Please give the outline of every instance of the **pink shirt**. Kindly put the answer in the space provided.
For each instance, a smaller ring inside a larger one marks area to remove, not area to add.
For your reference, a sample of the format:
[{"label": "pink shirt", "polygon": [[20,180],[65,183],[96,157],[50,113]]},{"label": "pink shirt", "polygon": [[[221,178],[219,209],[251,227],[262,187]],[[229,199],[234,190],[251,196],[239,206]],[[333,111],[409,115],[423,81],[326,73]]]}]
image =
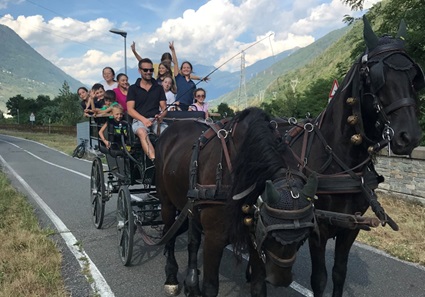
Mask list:
[{"label": "pink shirt", "polygon": [[116,102],[117,102],[123,107],[123,111],[127,111],[126,99],[126,95],[121,92],[120,88],[114,88],[113,91],[115,92],[116,96]]}]

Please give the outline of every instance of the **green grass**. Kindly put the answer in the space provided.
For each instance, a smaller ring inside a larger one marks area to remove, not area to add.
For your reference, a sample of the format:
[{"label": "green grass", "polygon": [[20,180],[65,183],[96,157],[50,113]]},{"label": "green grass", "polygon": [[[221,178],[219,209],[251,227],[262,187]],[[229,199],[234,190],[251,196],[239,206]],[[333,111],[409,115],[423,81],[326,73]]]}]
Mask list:
[{"label": "green grass", "polygon": [[28,203],[25,197],[17,192],[10,184],[5,174],[0,172],[0,280],[0,296],[70,296],[65,287],[61,273],[61,264],[62,258],[55,244],[49,237],[51,234],[51,230],[43,230],[39,227],[37,219],[32,208]]}]

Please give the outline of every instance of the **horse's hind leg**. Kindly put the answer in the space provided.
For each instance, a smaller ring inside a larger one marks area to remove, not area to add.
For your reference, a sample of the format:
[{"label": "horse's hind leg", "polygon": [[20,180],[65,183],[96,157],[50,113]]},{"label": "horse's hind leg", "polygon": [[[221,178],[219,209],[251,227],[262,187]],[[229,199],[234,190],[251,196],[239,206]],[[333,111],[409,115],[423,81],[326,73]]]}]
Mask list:
[{"label": "horse's hind leg", "polygon": [[205,235],[204,237],[203,252],[203,269],[204,273],[203,277],[202,294],[203,297],[213,297],[218,296],[219,286],[219,268],[224,249],[228,242],[225,224],[224,225],[225,219],[223,216],[224,212],[222,207],[212,207],[201,211],[201,220]]},{"label": "horse's hind leg", "polygon": [[188,246],[188,269],[184,284],[185,291],[185,295],[191,297],[201,296],[201,292],[199,286],[199,281],[198,258],[198,253],[201,242],[202,233],[201,226],[194,219],[190,219],[188,235],[189,239]]},{"label": "horse's hind leg", "polygon": [[332,273],[333,285],[333,297],[341,297],[343,294],[343,289],[346,277],[347,271],[347,266],[349,254],[352,245],[360,230],[346,230],[338,234],[336,238],[335,249],[335,257],[333,269]]},{"label": "horse's hind leg", "polygon": [[[166,255],[166,263],[165,267],[166,279],[164,286],[164,290],[167,296],[175,296],[180,293],[179,288],[179,284],[177,276],[178,272],[178,266],[177,262],[175,258],[175,243],[177,235],[174,235],[166,244],[164,250],[164,255]],[[164,202],[161,209],[161,212],[164,224],[164,235],[175,221],[176,209],[172,206],[165,206]]]},{"label": "horse's hind leg", "polygon": [[325,257],[327,238],[321,231],[320,235],[320,239],[317,235],[311,235],[309,239],[309,248],[310,252],[312,269],[310,282],[315,297],[322,297],[326,286],[327,280],[327,274]]}]

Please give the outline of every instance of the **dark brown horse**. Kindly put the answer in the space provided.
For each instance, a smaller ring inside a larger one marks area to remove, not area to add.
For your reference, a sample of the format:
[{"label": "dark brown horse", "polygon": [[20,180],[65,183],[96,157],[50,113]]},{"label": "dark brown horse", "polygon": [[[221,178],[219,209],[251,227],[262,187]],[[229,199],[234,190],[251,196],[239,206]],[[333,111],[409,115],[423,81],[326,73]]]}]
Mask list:
[{"label": "dark brown horse", "polygon": [[[230,242],[229,235],[242,231],[245,236],[237,236],[235,243],[238,248],[244,245],[251,246],[250,254],[253,260],[253,277],[252,296],[265,296],[265,280],[277,285],[289,285],[292,279],[291,270],[297,250],[307,237],[313,226],[313,211],[311,202],[306,196],[312,196],[315,190],[314,182],[307,188],[303,187],[306,178],[300,173],[291,171],[283,158],[285,146],[276,135],[275,125],[271,125],[269,117],[260,109],[251,108],[242,112],[227,123],[209,125],[192,121],[179,121],[172,124],[160,137],[156,145],[156,170],[157,188],[161,203],[162,218],[164,223],[164,234],[175,223],[176,213],[186,211],[188,204],[190,210],[188,251],[189,255],[188,273],[185,279],[185,293],[189,296],[217,296],[219,288],[219,267],[224,248]],[[179,286],[177,278],[178,266],[174,256],[175,235],[165,246],[165,252],[167,256],[165,289],[167,294],[178,294]],[[203,261],[204,266],[202,293],[199,287],[197,264],[197,255],[201,240],[201,230],[204,234]]]},{"label": "dark brown horse", "polygon": [[[421,131],[418,121],[418,109],[416,92],[425,85],[422,69],[406,54],[404,47],[404,37],[405,27],[403,21],[396,39],[386,35],[378,39],[365,18],[364,34],[367,50],[350,69],[334,97],[319,117],[304,125],[298,124],[287,133],[288,141],[305,174],[315,172],[319,173],[318,199],[315,203],[316,215],[319,224],[320,236],[313,235],[308,239],[312,263],[311,284],[315,297],[323,296],[327,281],[325,258],[326,245],[329,238],[335,238],[335,256],[332,274],[334,297],[342,296],[347,270],[349,251],[360,230],[376,226],[379,221],[383,224],[388,223],[394,230],[398,229],[397,224],[383,211],[373,190],[384,179],[376,173],[373,164],[373,155],[387,144],[395,154],[409,155],[421,140]],[[364,214],[370,205],[378,218],[364,218],[357,214]],[[284,133],[289,129],[281,126],[280,131]]]}]

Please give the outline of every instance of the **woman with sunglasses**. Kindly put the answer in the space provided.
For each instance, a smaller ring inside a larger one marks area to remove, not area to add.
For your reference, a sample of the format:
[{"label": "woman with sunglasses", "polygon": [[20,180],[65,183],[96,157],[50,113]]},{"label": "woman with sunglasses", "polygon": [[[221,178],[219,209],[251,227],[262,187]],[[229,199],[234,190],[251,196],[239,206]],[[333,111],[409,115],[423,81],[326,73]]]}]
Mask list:
[{"label": "woman with sunglasses", "polygon": [[197,88],[194,92],[195,101],[194,104],[190,105],[189,108],[190,111],[203,111],[205,114],[205,118],[209,118],[208,108],[208,104],[209,103],[205,102],[206,96],[206,91],[202,88]]}]

